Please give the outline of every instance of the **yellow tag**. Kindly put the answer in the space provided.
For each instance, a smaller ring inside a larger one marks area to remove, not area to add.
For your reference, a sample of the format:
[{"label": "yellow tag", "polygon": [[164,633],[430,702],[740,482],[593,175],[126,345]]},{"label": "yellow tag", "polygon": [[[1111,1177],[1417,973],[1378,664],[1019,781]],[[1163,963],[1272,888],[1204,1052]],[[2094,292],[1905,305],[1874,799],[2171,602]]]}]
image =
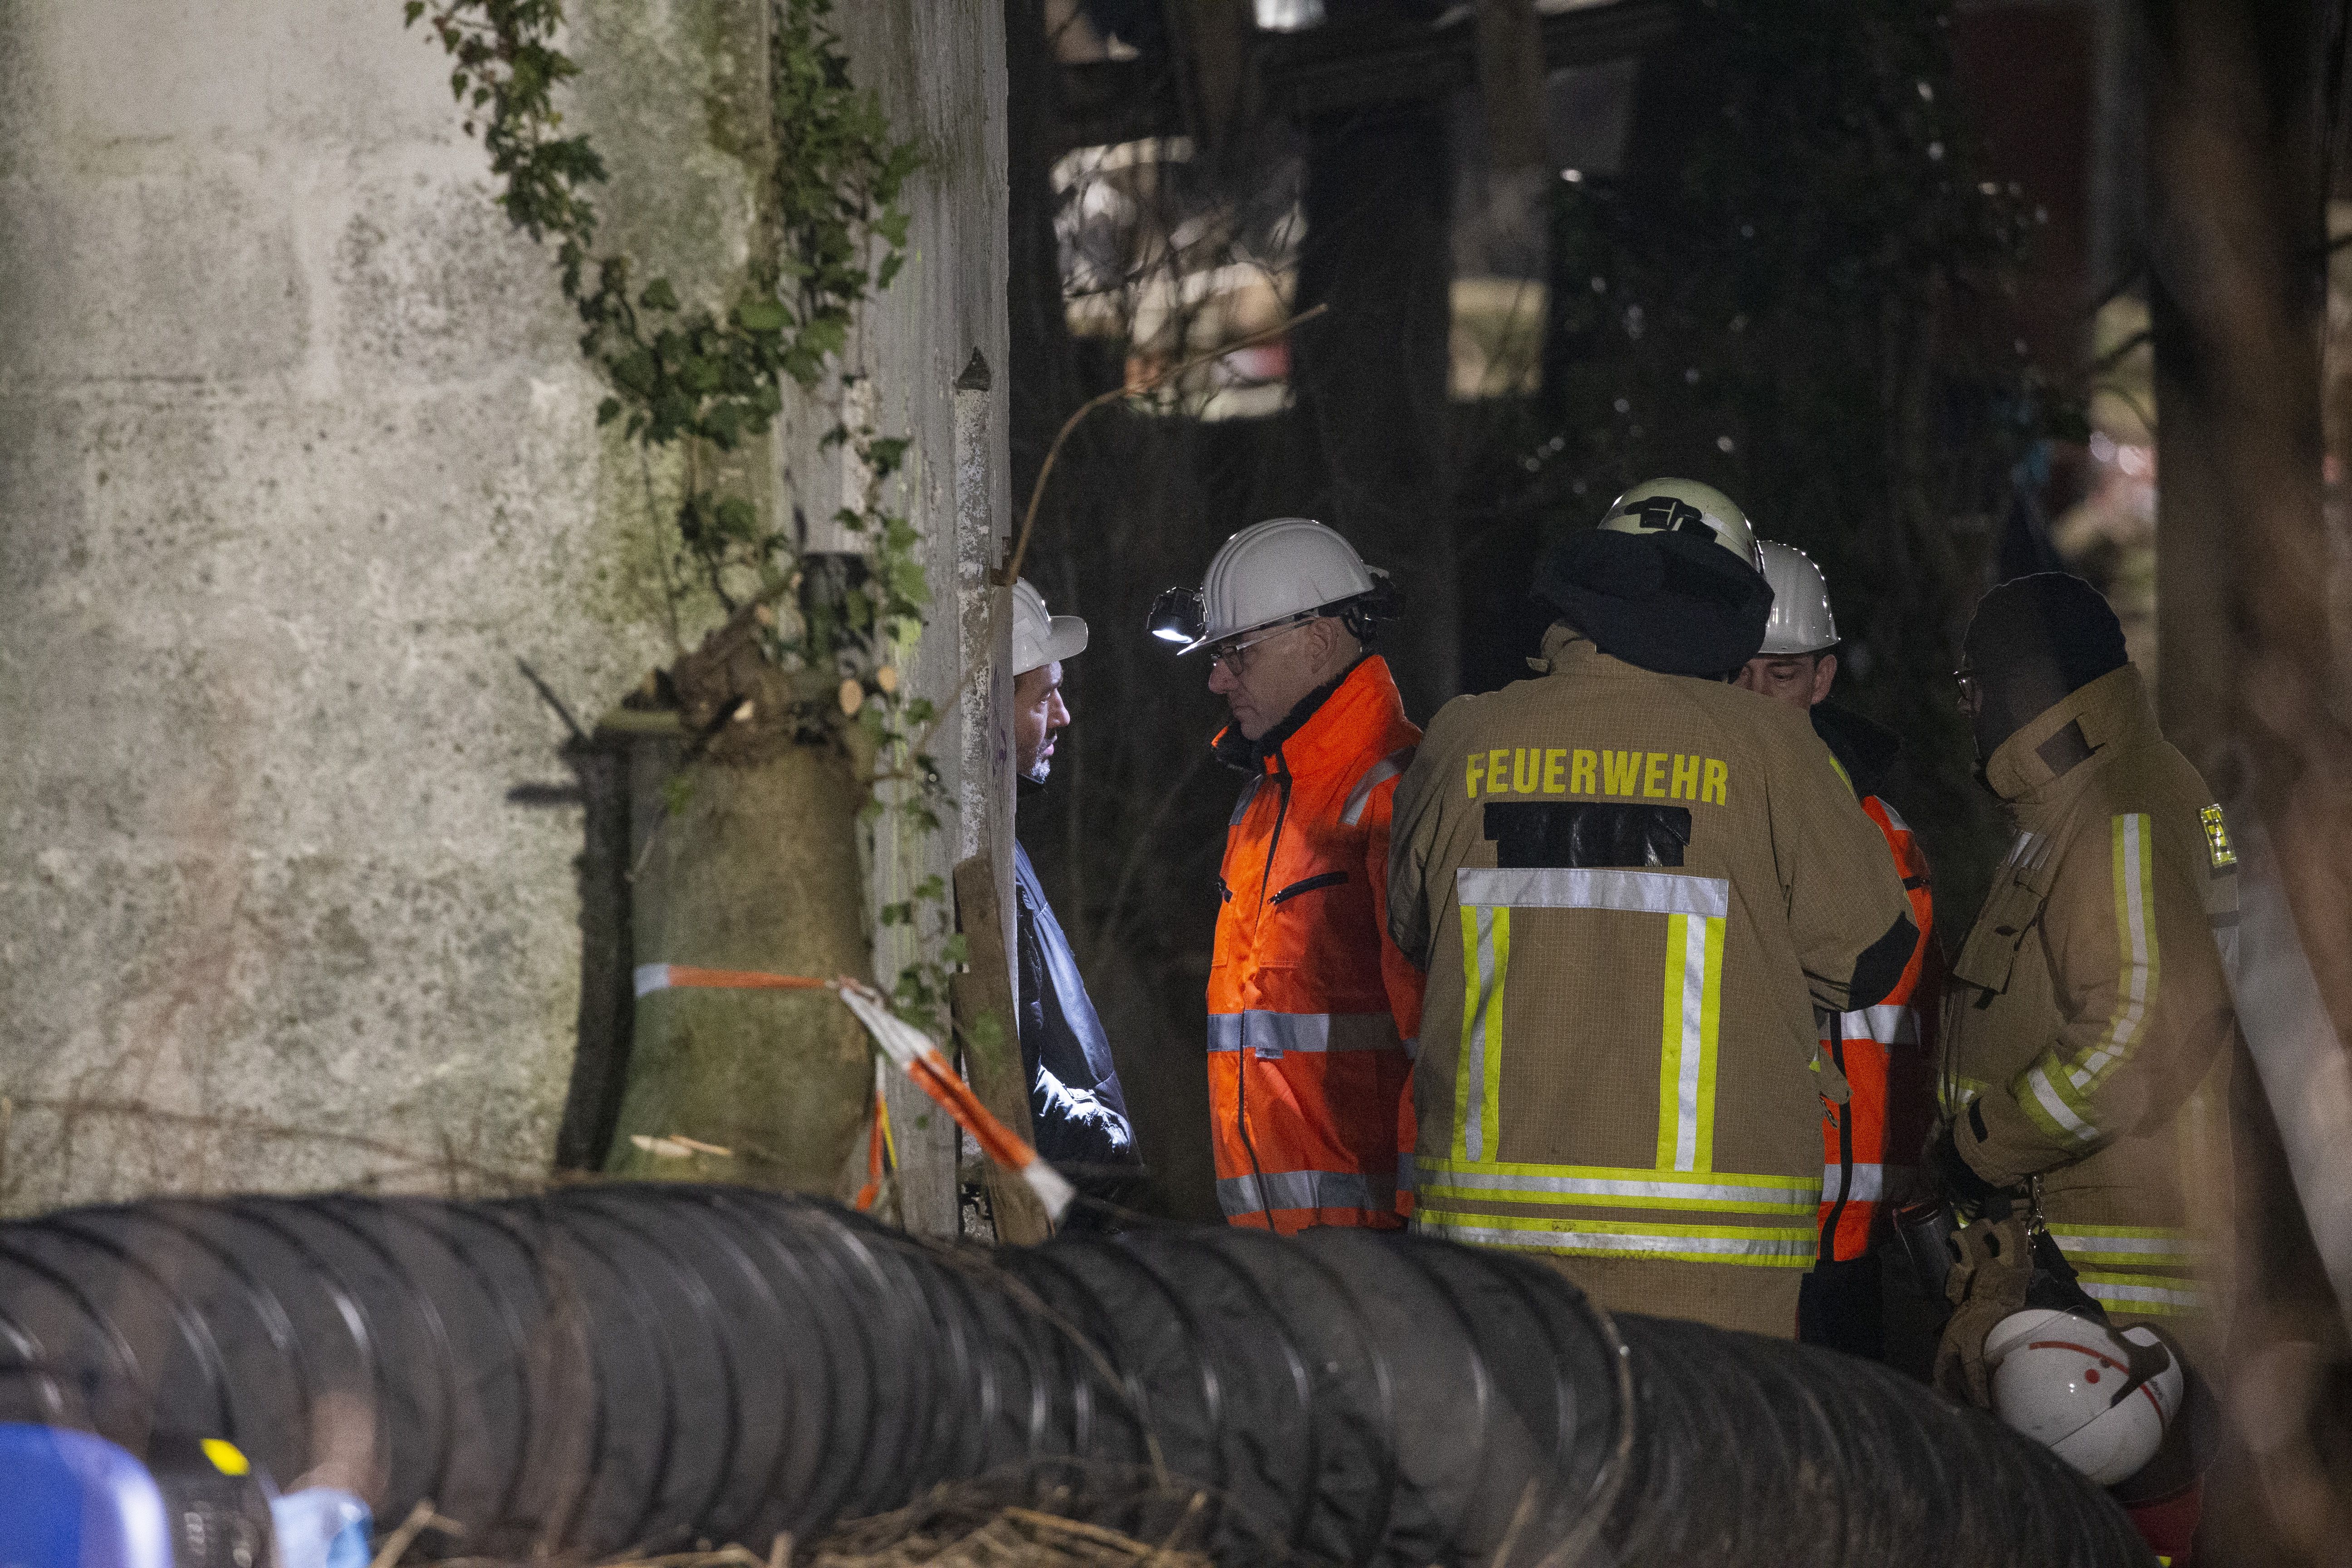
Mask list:
[{"label": "yellow tag", "polygon": [[201,1441],[201,1450],[221,1474],[233,1477],[242,1477],[250,1474],[250,1462],[235,1445],[224,1439],[207,1438]]},{"label": "yellow tag", "polygon": [[2237,861],[2227,830],[2221,807],[2217,804],[2202,808],[2200,819],[2209,847],[2209,852],[2212,866],[2217,869],[2235,866]]}]

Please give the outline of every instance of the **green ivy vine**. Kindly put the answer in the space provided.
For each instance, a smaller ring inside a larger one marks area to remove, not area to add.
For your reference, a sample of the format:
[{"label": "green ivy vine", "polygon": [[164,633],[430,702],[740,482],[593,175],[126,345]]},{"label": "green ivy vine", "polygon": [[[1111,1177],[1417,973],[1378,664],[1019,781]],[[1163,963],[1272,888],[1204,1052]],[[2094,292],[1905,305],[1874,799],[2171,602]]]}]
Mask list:
[{"label": "green ivy vine", "polygon": [[[900,692],[897,669],[923,630],[931,596],[910,521],[886,502],[910,444],[851,414],[853,374],[842,362],[861,307],[888,287],[907,258],[906,184],[920,163],[916,142],[894,138],[877,93],[855,87],[828,0],[771,0],[768,75],[774,162],[758,195],[758,236],[740,294],[724,313],[686,307],[668,278],[644,279],[628,256],[597,247],[597,213],[587,194],[607,173],[585,134],[567,130],[555,93],[581,69],[554,42],[564,19],[562,0],[404,0],[406,25],[423,24],[446,52],[466,132],[483,141],[507,217],[536,240],[554,239],[560,289],[583,324],[578,345],[608,388],[596,415],[646,453],[674,451],[683,478],[674,516],[678,568],[701,582],[776,668],[796,675],[800,723],[839,727],[875,760],[874,781],[903,783],[889,805],[924,833],[938,830],[943,783],[924,745],[939,717],[931,701]],[[820,395],[831,374],[838,390],[820,449],[850,452],[865,479],[833,519],[866,545],[860,561],[803,562],[790,533],[765,521],[754,499],[725,482],[726,456],[770,432],[784,407],[784,383]],[[948,966],[961,963],[961,938],[946,935],[941,962],[918,962],[898,976],[895,1001],[913,1021],[936,1028]],[[923,906],[944,907],[946,886],[933,876],[877,914],[883,926],[914,925]],[[886,811],[878,794],[864,808],[869,823]]]}]

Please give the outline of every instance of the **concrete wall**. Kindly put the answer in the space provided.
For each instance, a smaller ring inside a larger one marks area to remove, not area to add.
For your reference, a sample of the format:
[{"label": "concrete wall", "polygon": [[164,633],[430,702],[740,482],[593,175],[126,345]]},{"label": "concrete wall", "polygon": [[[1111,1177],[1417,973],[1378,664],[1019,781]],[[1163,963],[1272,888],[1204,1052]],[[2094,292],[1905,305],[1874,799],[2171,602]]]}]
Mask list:
[{"label": "concrete wall", "polygon": [[[599,387],[576,353],[547,255],[492,206],[484,154],[461,134],[438,49],[402,27],[398,0],[0,0],[0,1093],[12,1102],[0,1206],[11,1210],[164,1189],[468,1184],[545,1169],[569,1078],[580,1001],[583,824],[560,717],[520,668],[524,661],[586,723],[698,630],[704,607],[666,596],[635,458],[592,422]],[[648,249],[688,293],[719,289],[742,259],[753,163],[743,140],[761,58],[757,0],[593,0],[579,8],[580,113],[615,170],[607,232]],[[932,303],[901,319],[890,374],[946,374],[891,405],[919,428],[923,495],[947,493],[950,380],[975,345],[1002,361],[1002,198],[961,202],[930,190],[916,223],[962,225],[900,284]],[[952,47],[890,77],[894,102],[998,115],[989,131],[927,121],[942,144],[992,145],[1001,186],[1001,68],[972,86],[972,65],[998,52],[993,4],[858,3],[897,48],[932,36]],[[953,605],[953,541],[932,578]]]}]

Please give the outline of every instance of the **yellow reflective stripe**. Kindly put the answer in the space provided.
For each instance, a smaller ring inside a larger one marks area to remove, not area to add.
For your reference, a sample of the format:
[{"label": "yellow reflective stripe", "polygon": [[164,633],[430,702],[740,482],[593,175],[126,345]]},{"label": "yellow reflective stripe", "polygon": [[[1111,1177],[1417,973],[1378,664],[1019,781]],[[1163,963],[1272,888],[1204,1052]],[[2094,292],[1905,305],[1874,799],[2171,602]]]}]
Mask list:
[{"label": "yellow reflective stripe", "polygon": [[2090,1145],[2102,1136],[2092,1099],[2099,1086],[2131,1056],[2146,1026],[2160,982],[2153,880],[2153,818],[2135,812],[2111,817],[2111,881],[2119,962],[2116,997],[2101,1041],[2069,1062],[2054,1047],[2045,1052],[2014,1079],[2011,1092],[2022,1110],[2049,1137],[2071,1148]]},{"label": "yellow reflective stripe", "polygon": [[1512,1202],[1612,1207],[1667,1208],[1801,1215],[1814,1212],[1822,1184],[1816,1178],[1779,1175],[1691,1174],[1642,1169],[1522,1163],[1468,1165],[1430,1161],[1418,1168],[1422,1192],[1461,1201]]},{"label": "yellow reflective stripe", "polygon": [[1656,1166],[1662,1171],[1703,1172],[1712,1169],[1721,960],[1726,921],[1716,918],[1679,914],[1669,916],[1663,992]]},{"label": "yellow reflective stripe", "polygon": [[2170,1227],[2049,1226],[2051,1237],[2070,1261],[2116,1264],[2146,1268],[2188,1268],[2200,1260],[2205,1248],[2186,1230]]},{"label": "yellow reflective stripe", "polygon": [[1503,1020],[1509,952],[1510,910],[1506,907],[1461,905],[1464,943],[1465,998],[1461,1048],[1456,1069],[1454,1156],[1461,1161],[1482,1161],[1499,1140],[1498,1104]]},{"label": "yellow reflective stripe", "polygon": [[1432,1210],[1424,1205],[1416,1208],[1414,1227],[1426,1233],[1475,1244],[1543,1250],[1572,1255],[1798,1268],[1811,1266],[1817,1240],[1812,1226],[1728,1226],[1635,1222],[1586,1221],[1459,1214]]},{"label": "yellow reflective stripe", "polygon": [[2142,1315],[2160,1315],[2196,1311],[2201,1307],[2201,1293],[2189,1282],[2175,1277],[2132,1272],[2079,1269],[2078,1279],[2086,1293],[2107,1307]]}]

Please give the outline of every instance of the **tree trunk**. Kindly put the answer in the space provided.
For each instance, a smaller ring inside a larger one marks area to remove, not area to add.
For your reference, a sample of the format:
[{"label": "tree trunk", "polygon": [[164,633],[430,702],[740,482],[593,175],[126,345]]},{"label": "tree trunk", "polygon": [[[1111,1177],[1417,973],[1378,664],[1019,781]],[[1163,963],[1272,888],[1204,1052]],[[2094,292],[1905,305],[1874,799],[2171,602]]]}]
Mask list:
[{"label": "tree trunk", "polygon": [[1442,107],[1413,103],[1312,126],[1303,202],[1306,222],[1297,287],[1299,310],[1328,303],[1331,314],[1300,330],[1294,344],[1299,416],[1323,468],[1331,511],[1323,520],[1348,536],[1369,563],[1392,571],[1405,595],[1405,617],[1385,646],[1412,715],[1422,722],[1457,690],[1460,658],[1455,558],[1447,445],[1451,280],[1449,152]]}]

